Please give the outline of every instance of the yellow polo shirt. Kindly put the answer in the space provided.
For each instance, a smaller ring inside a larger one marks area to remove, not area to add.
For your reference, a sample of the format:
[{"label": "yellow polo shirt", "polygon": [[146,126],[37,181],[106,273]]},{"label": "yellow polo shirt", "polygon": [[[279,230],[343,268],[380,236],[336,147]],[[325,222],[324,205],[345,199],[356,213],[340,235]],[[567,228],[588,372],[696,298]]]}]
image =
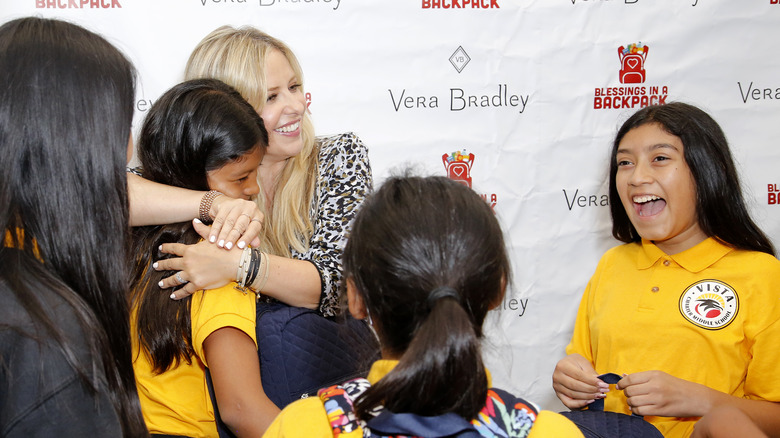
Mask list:
[{"label": "yellow polo shirt", "polygon": [[235,282],[221,288],[207,291],[199,291],[192,295],[191,316],[192,342],[196,353],[190,364],[182,362],[176,367],[158,375],[153,373],[151,362],[145,351],[140,352],[134,311],[131,319],[132,345],[136,380],[143,416],[150,433],[181,435],[193,437],[217,437],[215,417],[205,378],[206,361],[203,349],[203,343],[210,334],[223,327],[234,327],[244,332],[256,342],[255,322],[256,318],[255,312],[256,298],[254,293],[245,294],[234,289]]},{"label": "yellow polo shirt", "polygon": [[[323,403],[319,397],[309,397],[309,398],[296,401],[284,408],[271,425],[263,436],[264,438],[285,437],[333,438],[333,433]],[[528,438],[555,437],[570,438],[582,438],[583,436],[576,425],[561,415],[550,411],[540,411]],[[387,360],[379,360],[373,364],[367,379],[373,385],[393,369],[399,361]],[[488,386],[491,387],[491,378],[488,372]]]},{"label": "yellow polo shirt", "polygon": [[[649,241],[622,245],[607,251],[599,263],[582,297],[572,339],[566,350],[567,354],[577,353],[590,360],[598,374],[610,372],[622,375],[651,370],[659,370],[688,381],[695,382],[734,396],[780,402],[780,376],[777,372],[780,357],[780,260],[761,252],[735,250],[709,238],[692,248],[670,257]],[[667,437],[689,437],[698,418],[646,417]],[[623,392],[613,389],[606,396],[605,410],[630,414]]]}]

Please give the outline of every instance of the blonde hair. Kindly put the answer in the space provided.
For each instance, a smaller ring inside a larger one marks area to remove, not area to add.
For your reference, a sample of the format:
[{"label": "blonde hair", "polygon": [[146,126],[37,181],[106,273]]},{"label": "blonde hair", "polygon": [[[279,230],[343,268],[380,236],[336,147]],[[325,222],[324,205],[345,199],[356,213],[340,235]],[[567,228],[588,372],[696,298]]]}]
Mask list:
[{"label": "blonde hair", "polygon": [[[185,79],[216,78],[236,88],[249,103],[260,113],[267,99],[267,90],[264,66],[267,55],[274,50],[279,50],[285,56],[303,88],[303,74],[299,62],[289,47],[279,40],[251,26],[245,26],[237,29],[230,26],[222,26],[208,34],[194,49],[186,65]],[[291,257],[291,248],[299,252],[308,251],[308,242],[313,233],[313,226],[310,213],[318,172],[318,152],[313,125],[306,110],[301,123],[303,147],[299,154],[288,159],[279,177],[275,190],[273,208],[265,205],[265,198],[262,194],[256,197],[256,201],[265,215],[262,249],[276,255]]]}]

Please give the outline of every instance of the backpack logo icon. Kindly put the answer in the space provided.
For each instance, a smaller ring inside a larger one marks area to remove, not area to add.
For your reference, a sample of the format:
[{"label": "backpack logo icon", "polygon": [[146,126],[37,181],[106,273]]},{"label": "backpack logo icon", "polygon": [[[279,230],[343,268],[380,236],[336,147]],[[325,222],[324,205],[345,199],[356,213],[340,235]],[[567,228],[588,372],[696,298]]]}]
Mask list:
[{"label": "backpack logo icon", "polygon": [[447,173],[448,178],[461,183],[471,188],[472,187],[471,168],[475,158],[474,154],[468,153],[464,150],[442,155],[442,160]]},{"label": "backpack logo icon", "polygon": [[620,83],[627,84],[644,83],[646,79],[646,71],[644,68],[644,63],[649,49],[647,45],[642,46],[641,42],[637,44],[630,44],[626,47],[622,46],[618,48],[618,53],[621,64],[621,70],[619,71]]}]

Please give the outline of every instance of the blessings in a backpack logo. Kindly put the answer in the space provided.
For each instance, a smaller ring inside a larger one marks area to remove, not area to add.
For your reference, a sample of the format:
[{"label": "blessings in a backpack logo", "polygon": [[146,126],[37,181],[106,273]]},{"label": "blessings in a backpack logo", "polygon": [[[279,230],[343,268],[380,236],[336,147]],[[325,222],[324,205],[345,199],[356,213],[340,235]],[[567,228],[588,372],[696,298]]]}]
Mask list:
[{"label": "blessings in a backpack logo", "polygon": [[596,88],[594,95],[594,109],[637,109],[650,105],[665,104],[668,96],[668,86],[644,85],[648,79],[648,74],[645,67],[649,51],[649,46],[639,42],[620,46],[617,50],[618,59],[620,63],[620,68],[617,75],[622,86]]}]

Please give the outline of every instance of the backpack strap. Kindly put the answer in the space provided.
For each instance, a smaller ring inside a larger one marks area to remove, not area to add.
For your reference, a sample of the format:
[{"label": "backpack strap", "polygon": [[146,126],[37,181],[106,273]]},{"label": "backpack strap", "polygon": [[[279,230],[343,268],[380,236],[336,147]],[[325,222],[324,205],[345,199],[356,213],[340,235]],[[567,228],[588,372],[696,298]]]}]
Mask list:
[{"label": "backpack strap", "polygon": [[319,389],[318,395],[324,406],[334,437],[353,438],[362,438],[364,423],[355,417],[353,401],[370,387],[370,383],[365,378],[359,378],[347,382],[341,385],[335,385],[327,388]]},{"label": "backpack strap", "polygon": [[523,438],[528,436],[538,415],[538,408],[533,404],[498,388],[489,388],[485,406],[471,422],[475,429],[484,437],[505,436],[516,438]]},{"label": "backpack strap", "polygon": [[[499,437],[524,438],[528,436],[538,415],[538,408],[533,404],[500,389],[489,388],[485,405],[475,419],[470,421],[473,431],[461,430],[460,435],[469,436],[475,431],[482,437]],[[354,401],[370,387],[370,383],[365,378],[351,380],[342,385],[337,385],[322,389],[317,393],[323,403],[334,437],[353,438],[363,438],[366,431],[369,436],[375,436],[362,420],[357,419],[354,413]],[[374,420],[386,420],[391,416],[394,423],[407,418],[403,416],[412,414],[394,414],[383,412]],[[444,420],[444,415],[438,418]],[[460,421],[465,421],[459,417]],[[426,417],[412,416],[422,418]]]}]

